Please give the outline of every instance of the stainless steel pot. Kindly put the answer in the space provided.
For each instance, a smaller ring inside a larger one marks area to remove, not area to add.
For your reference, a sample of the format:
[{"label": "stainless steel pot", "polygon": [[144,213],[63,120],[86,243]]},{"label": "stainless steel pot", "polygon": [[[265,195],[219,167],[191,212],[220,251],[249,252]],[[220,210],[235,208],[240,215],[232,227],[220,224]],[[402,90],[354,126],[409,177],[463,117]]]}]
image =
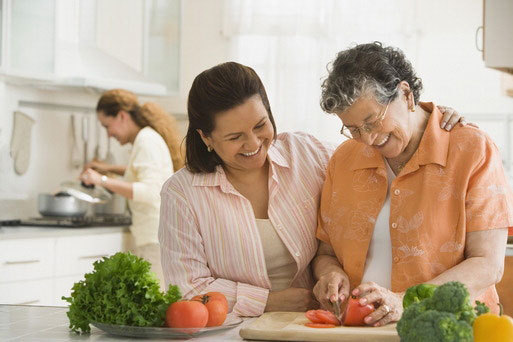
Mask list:
[{"label": "stainless steel pot", "polygon": [[85,215],[89,207],[89,203],[78,199],[64,192],[62,192],[55,194],[39,194],[38,199],[38,209],[40,214],[44,216],[81,216]]}]

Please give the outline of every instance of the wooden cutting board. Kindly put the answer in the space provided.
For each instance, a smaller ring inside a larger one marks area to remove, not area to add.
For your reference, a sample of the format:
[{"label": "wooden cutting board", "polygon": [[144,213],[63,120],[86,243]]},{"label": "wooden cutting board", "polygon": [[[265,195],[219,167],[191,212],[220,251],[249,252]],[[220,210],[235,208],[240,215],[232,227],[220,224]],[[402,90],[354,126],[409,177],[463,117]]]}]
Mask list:
[{"label": "wooden cutting board", "polygon": [[269,313],[265,313],[249,325],[240,330],[240,336],[246,339],[282,341],[343,341],[366,342],[399,342],[400,339],[396,331],[396,324],[392,324],[382,327],[346,327],[342,326],[333,328],[311,328],[303,325],[309,321],[304,315],[304,313],[290,312],[273,312]]}]

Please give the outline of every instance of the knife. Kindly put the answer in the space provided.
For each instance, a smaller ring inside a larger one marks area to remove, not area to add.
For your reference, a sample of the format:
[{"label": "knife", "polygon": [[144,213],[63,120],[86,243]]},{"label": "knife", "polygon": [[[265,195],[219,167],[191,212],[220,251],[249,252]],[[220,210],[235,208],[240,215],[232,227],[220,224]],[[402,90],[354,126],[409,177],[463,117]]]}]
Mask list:
[{"label": "knife", "polygon": [[341,306],[341,301],[338,297],[336,301],[332,303],[335,316],[336,316],[336,318],[340,320],[341,318],[340,308]]}]

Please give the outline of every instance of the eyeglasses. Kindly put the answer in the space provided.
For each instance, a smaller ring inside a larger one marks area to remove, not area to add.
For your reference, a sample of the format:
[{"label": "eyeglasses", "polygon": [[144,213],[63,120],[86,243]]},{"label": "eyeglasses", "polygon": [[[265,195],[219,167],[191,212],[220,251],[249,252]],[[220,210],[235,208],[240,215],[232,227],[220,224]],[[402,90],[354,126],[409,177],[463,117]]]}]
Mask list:
[{"label": "eyeglasses", "polygon": [[368,122],[364,123],[361,127],[348,127],[343,125],[339,133],[350,139],[355,139],[361,137],[362,132],[369,133],[376,130],[380,129],[382,127],[382,123],[385,117],[388,108],[391,102],[390,99],[386,106],[384,111],[372,122]]}]

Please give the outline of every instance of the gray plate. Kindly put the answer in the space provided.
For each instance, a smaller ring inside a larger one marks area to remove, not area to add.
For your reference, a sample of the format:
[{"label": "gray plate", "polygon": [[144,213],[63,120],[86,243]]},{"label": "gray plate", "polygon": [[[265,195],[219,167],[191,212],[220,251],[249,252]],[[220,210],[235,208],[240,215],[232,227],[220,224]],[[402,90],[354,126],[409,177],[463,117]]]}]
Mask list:
[{"label": "gray plate", "polygon": [[223,325],[215,327],[195,328],[181,328],[153,327],[140,327],[132,326],[116,325],[93,322],[91,324],[101,330],[110,334],[120,336],[144,338],[158,338],[181,339],[186,339],[196,337],[202,335],[211,334],[236,327],[244,321],[239,317],[229,315]]}]

